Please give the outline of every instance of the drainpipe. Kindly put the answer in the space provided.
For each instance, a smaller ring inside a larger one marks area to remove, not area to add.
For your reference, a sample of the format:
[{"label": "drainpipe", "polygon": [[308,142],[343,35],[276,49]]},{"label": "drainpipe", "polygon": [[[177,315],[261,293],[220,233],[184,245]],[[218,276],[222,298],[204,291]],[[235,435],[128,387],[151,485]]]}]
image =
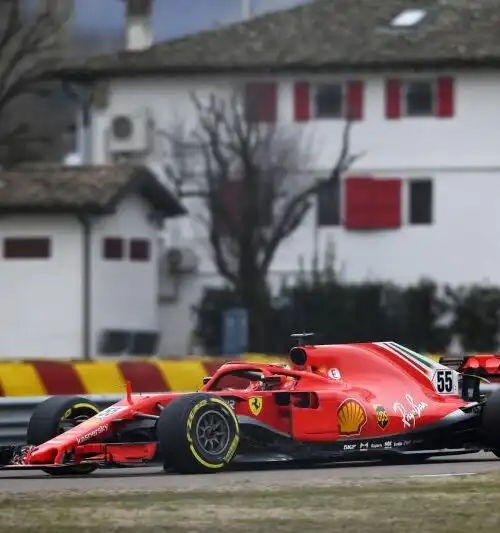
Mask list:
[{"label": "drainpipe", "polygon": [[83,101],[81,110],[82,114],[82,160],[84,165],[88,165],[92,164],[92,150],[91,119],[91,103],[88,101]]},{"label": "drainpipe", "polygon": [[78,218],[82,226],[82,320],[82,360],[91,360],[92,358],[92,303],[92,250],[91,246],[92,242],[91,222],[88,216],[80,215]]},{"label": "drainpipe", "polygon": [[[88,360],[92,359],[93,347],[92,340],[92,290],[91,251],[91,222],[89,217],[84,215],[79,215],[78,219],[82,227],[82,329],[82,359]],[[91,134],[90,123],[92,100],[92,94],[88,95],[80,93],[76,90],[68,83],[63,80],[62,85],[63,89],[69,97],[80,105],[82,123],[79,133],[82,162],[85,166],[92,164]]]}]

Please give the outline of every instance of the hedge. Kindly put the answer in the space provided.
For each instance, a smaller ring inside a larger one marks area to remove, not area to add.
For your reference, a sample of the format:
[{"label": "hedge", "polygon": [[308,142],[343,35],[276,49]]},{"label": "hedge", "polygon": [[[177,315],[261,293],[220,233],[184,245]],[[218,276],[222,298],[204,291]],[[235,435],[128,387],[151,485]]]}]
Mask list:
[{"label": "hedge", "polygon": [[[408,346],[417,351],[427,353],[442,353],[448,349],[452,339],[458,339],[463,350],[470,352],[483,352],[496,351],[499,343],[500,287],[490,285],[450,286],[439,286],[431,280],[424,279],[413,285],[402,287],[389,283],[374,282],[360,283],[344,283],[335,279],[324,281],[302,281],[293,287],[283,288],[272,306],[273,321],[269,328],[267,353],[285,353],[291,345],[290,333],[310,330],[317,334],[315,343],[340,343],[370,341],[392,340]],[[222,352],[222,330],[223,314],[225,310],[238,305],[238,296],[229,289],[206,288],[197,310],[197,336],[208,354],[217,354]]]}]

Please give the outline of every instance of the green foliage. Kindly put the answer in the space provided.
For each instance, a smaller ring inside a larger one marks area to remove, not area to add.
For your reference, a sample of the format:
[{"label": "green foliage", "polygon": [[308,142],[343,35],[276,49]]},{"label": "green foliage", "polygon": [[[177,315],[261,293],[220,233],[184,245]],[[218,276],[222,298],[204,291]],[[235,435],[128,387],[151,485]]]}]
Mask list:
[{"label": "green foliage", "polygon": [[[342,283],[335,275],[320,276],[316,273],[309,281],[303,273],[294,287],[283,287],[279,296],[280,306],[274,308],[267,353],[285,353],[291,345],[289,336],[292,332],[305,331],[314,331],[317,335],[315,343],[339,343],[384,340],[394,340],[421,352],[437,353],[446,351],[453,335],[459,335],[464,350],[471,352],[497,351],[498,345],[500,306],[500,287],[475,285],[456,287],[440,287],[430,280],[422,280],[418,283],[407,287],[400,287],[387,283]],[[198,336],[209,353],[221,353],[222,311],[238,304],[236,296],[229,290],[206,289],[198,310]]]},{"label": "green foliage", "polygon": [[498,343],[500,308],[500,287],[473,285],[468,287],[462,286],[454,290],[447,288],[446,295],[448,306],[454,310],[455,318],[452,328],[452,332],[461,335],[463,345],[468,351],[479,352],[497,351]]}]

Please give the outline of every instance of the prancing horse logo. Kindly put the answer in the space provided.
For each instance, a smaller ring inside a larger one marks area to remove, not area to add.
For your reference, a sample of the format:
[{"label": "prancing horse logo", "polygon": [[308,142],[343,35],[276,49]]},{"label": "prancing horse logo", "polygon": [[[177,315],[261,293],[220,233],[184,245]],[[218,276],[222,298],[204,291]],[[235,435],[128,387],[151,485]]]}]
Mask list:
[{"label": "prancing horse logo", "polygon": [[263,405],[263,398],[258,396],[253,396],[248,399],[249,408],[252,414],[256,416],[261,412]]}]

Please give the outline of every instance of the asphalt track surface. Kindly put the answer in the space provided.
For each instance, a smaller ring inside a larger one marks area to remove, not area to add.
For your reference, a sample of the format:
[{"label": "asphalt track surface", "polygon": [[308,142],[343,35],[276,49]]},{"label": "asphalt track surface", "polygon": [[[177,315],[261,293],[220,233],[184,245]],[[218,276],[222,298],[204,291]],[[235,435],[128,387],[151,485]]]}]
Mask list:
[{"label": "asphalt track surface", "polygon": [[291,487],[305,484],[319,486],[335,485],[344,480],[361,480],[387,478],[436,477],[485,473],[500,469],[500,460],[488,453],[473,454],[430,459],[422,464],[392,465],[382,465],[378,463],[341,463],[313,468],[296,468],[284,465],[276,465],[251,469],[247,467],[232,471],[223,472],[213,475],[177,475],[164,473],[160,466],[154,466],[113,470],[99,470],[88,476],[76,477],[52,477],[37,471],[0,471],[0,492],[32,492],[94,490],[175,490],[211,489],[215,486],[222,489],[243,488],[251,489],[278,486]]}]

